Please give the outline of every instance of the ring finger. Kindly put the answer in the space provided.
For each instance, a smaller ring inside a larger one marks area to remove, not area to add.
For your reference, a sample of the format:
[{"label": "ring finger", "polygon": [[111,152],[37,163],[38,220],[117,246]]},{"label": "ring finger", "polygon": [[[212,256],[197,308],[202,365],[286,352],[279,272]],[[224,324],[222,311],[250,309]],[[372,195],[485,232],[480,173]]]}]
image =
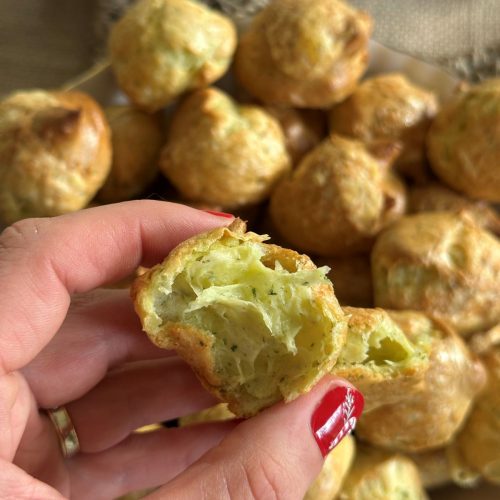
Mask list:
[{"label": "ring finger", "polygon": [[82,453],[67,462],[71,486],[70,491],[72,499],[77,500],[91,498],[95,500],[114,498],[135,490],[159,486],[168,482],[183,471],[221,441],[237,424],[236,422],[220,422],[209,424],[203,424],[190,427],[171,429],[162,429],[142,434],[133,434],[119,444],[103,452],[88,454]]},{"label": "ring finger", "polygon": [[82,452],[98,452],[111,447],[120,442],[140,426],[176,418],[200,410],[216,403],[216,399],[204,389],[188,366],[177,357],[150,361],[130,363],[109,373],[98,385],[83,397],[66,405],[78,435]]}]

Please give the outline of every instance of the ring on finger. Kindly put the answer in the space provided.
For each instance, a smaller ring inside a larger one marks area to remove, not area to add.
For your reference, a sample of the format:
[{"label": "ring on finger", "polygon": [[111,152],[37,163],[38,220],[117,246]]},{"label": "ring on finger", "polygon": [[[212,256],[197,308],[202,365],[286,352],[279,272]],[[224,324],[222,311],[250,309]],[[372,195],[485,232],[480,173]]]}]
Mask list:
[{"label": "ring on finger", "polygon": [[68,413],[64,405],[56,408],[46,410],[47,413],[55,428],[63,455],[66,458],[70,458],[80,451],[80,445],[76,430]]}]

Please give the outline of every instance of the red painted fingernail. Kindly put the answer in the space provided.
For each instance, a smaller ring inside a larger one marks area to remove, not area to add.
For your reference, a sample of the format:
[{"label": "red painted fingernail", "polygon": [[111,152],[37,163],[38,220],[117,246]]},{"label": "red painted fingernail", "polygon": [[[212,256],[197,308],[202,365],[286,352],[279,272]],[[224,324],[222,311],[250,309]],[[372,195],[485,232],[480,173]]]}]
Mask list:
[{"label": "red painted fingernail", "polygon": [[326,393],[318,406],[315,410],[312,416],[311,423],[312,431],[323,456],[325,456],[334,448],[339,444],[341,440],[351,432],[355,427],[357,420],[361,414],[364,406],[364,398],[360,392],[350,387],[339,386]]},{"label": "red painted fingernail", "polygon": [[234,215],[226,213],[214,211],[208,210],[202,210],[205,212],[219,217],[230,218],[235,218]]}]

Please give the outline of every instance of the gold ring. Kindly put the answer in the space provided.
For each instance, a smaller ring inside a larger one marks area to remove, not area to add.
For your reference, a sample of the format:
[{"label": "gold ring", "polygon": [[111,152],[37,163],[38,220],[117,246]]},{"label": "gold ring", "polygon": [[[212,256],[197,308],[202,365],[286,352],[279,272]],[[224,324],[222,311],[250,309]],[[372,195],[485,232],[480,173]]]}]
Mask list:
[{"label": "gold ring", "polygon": [[70,458],[80,451],[79,440],[75,428],[65,407],[61,406],[53,409],[46,410],[54,426],[59,439],[62,452],[65,458]]}]

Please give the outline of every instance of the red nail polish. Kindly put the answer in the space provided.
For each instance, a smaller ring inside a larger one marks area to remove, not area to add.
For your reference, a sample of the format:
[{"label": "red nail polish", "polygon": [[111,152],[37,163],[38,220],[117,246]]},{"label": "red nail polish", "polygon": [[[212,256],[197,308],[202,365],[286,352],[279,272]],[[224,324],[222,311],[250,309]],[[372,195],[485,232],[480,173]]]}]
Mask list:
[{"label": "red nail polish", "polygon": [[230,218],[235,218],[234,215],[226,213],[214,211],[208,210],[202,210],[205,212],[219,217]]},{"label": "red nail polish", "polygon": [[324,457],[347,435],[354,429],[357,421],[362,412],[364,404],[364,398],[360,392],[350,387],[339,386],[326,393],[318,406],[313,413],[311,421],[311,425],[314,436]]}]

